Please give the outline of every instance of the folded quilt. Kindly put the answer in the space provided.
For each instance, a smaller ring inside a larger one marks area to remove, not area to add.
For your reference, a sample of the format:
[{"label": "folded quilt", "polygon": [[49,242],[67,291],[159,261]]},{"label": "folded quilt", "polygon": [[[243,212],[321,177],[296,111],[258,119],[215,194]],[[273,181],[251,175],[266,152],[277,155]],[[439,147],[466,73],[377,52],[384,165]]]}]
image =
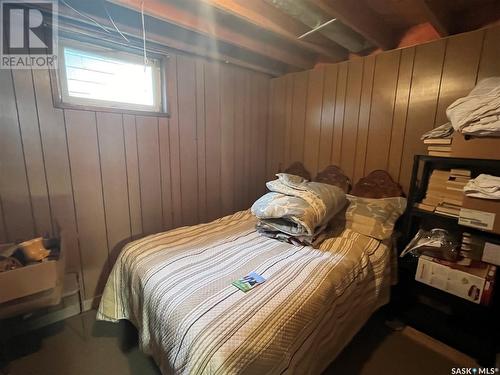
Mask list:
[{"label": "folded quilt", "polygon": [[464,192],[467,196],[486,199],[492,199],[496,200],[500,199],[500,177],[485,174],[481,174],[474,179],[470,180],[464,187]]},{"label": "folded quilt", "polygon": [[446,123],[423,134],[420,139],[422,140],[440,138],[450,138],[454,131],[454,130],[451,123],[449,122]]},{"label": "folded quilt", "polygon": [[344,192],[336,186],[314,182],[309,182],[302,177],[279,172],[277,180],[267,182],[266,186],[271,192],[264,195],[255,202],[251,209],[253,214],[260,220],[257,226],[258,231],[263,235],[296,244],[312,244],[327,225],[331,218],[346,205],[346,197]]},{"label": "folded quilt", "polygon": [[500,77],[490,77],[479,82],[473,90],[465,97],[459,99],[454,102],[447,108],[446,113],[455,130],[466,134],[480,136],[500,136]]}]

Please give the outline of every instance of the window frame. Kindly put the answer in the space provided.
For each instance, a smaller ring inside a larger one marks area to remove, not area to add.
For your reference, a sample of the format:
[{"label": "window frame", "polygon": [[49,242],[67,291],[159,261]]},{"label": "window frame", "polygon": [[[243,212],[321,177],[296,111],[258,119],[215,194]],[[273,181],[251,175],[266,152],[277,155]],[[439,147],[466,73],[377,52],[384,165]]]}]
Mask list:
[{"label": "window frame", "polygon": [[75,97],[70,97],[67,91],[66,71],[64,57],[64,48],[72,48],[99,55],[104,52],[108,53],[103,57],[110,57],[109,52],[112,52],[112,58],[121,59],[132,62],[137,62],[141,63],[143,58],[137,51],[120,46],[112,45],[108,46],[107,43],[82,42],[74,39],[64,38],[60,38],[59,43],[59,59],[57,69],[51,69],[50,74],[53,100],[55,108],[86,110],[100,112],[110,112],[126,114],[147,115],[151,115],[163,117],[169,117],[167,102],[166,76],[165,71],[167,64],[167,56],[148,53],[148,58],[155,62],[151,65],[155,67],[156,72],[153,72],[153,79],[154,89],[159,102],[154,106],[138,105],[136,104]]}]

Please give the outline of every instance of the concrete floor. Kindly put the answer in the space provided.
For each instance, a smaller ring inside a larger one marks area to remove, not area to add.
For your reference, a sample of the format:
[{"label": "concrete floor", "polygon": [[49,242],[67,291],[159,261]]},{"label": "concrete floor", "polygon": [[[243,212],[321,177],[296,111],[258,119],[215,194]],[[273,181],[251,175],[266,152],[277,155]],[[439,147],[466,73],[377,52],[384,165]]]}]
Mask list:
[{"label": "concrete floor", "polygon": [[[48,327],[34,334],[19,339],[7,347],[7,358],[12,359],[0,374],[19,375],[107,375],[118,374],[147,375],[160,374],[152,359],[140,352],[137,346],[137,337],[134,329],[124,322],[116,324],[95,321],[95,312],[91,311]],[[375,315],[327,370],[324,374],[347,375],[393,375],[450,374],[452,367],[472,365],[470,361],[461,354],[414,331],[392,331],[384,325],[383,319]]]}]

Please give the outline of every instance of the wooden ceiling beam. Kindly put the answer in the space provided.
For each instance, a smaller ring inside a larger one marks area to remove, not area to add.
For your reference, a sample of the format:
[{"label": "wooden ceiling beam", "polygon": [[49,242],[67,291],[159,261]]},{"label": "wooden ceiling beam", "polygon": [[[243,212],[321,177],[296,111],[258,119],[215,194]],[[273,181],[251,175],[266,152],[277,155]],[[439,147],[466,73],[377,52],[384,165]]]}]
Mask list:
[{"label": "wooden ceiling beam", "polygon": [[393,48],[397,45],[397,38],[394,34],[389,26],[385,25],[383,21],[375,12],[358,0],[309,0],[331,18],[336,18],[349,27],[377,46],[385,50]]},{"label": "wooden ceiling beam", "polygon": [[430,24],[431,24],[441,37],[444,37],[450,35],[451,25],[451,16],[450,12],[446,7],[445,3],[441,1],[416,0],[423,13],[427,19]]},{"label": "wooden ceiling beam", "polygon": [[[229,63],[238,66],[267,74],[274,77],[278,77],[287,72],[286,67],[279,63],[270,64],[269,60],[258,56],[257,61],[251,62],[247,59],[239,57],[237,52],[229,55],[204,47],[202,42],[192,43],[184,41],[180,38],[163,33],[159,34],[149,32],[148,37],[148,51],[153,43],[171,50],[175,50],[215,60],[220,62]],[[60,32],[67,32],[76,35],[88,35],[88,26],[92,30],[88,36],[97,38],[101,37],[105,40],[109,39],[109,35],[98,28],[91,22],[75,17],[63,7],[59,7],[59,16],[65,17],[59,19],[58,27]],[[140,41],[141,36],[137,28],[124,24],[119,21],[115,21],[115,23],[122,33],[131,38],[133,42]],[[106,24],[106,19],[93,15],[93,19],[102,24]],[[41,5],[40,8],[49,10]],[[81,25],[83,23],[86,27]]]},{"label": "wooden ceiling beam", "polygon": [[486,5],[482,7],[473,7],[466,9],[459,13],[455,13],[454,16],[461,20],[456,26],[454,32],[461,32],[468,31],[483,27],[489,25],[500,24],[500,2],[493,2]]},{"label": "wooden ceiling beam", "polygon": [[[286,64],[301,69],[309,69],[314,65],[314,61],[302,53],[293,52],[282,48],[274,44],[253,38],[221,25],[217,24],[211,20],[210,14],[199,14],[193,13],[169,1],[161,0],[149,0],[144,2],[144,13],[150,16],[180,27],[247,50],[257,54]],[[140,12],[141,10],[141,2],[134,0],[111,0],[112,3]]]},{"label": "wooden ceiling beam", "polygon": [[249,23],[261,29],[274,34],[301,48],[313,53],[333,59],[333,61],[341,61],[346,59],[348,55],[348,50],[320,34],[316,34],[314,40],[321,44],[314,44],[314,42],[308,42],[296,38],[309,30],[309,28],[261,0],[202,0],[206,3],[222,11],[232,15]]}]

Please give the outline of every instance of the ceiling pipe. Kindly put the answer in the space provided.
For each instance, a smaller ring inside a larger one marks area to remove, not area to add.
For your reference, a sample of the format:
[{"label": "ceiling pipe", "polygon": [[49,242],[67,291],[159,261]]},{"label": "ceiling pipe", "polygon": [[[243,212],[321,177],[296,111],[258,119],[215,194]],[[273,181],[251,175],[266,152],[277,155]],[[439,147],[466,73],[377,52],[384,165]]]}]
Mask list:
[{"label": "ceiling pipe", "polygon": [[[314,29],[326,37],[347,49],[351,52],[358,53],[374,46],[372,44],[357,33],[339,21],[334,22],[329,18],[306,2],[302,0],[264,0],[286,14],[296,19],[306,25],[310,27],[312,32]],[[303,39],[306,35],[301,36]]]},{"label": "ceiling pipe", "polygon": [[320,25],[305,33],[296,38],[299,39],[301,39],[309,35],[318,31],[327,26],[337,20],[334,18]]}]

